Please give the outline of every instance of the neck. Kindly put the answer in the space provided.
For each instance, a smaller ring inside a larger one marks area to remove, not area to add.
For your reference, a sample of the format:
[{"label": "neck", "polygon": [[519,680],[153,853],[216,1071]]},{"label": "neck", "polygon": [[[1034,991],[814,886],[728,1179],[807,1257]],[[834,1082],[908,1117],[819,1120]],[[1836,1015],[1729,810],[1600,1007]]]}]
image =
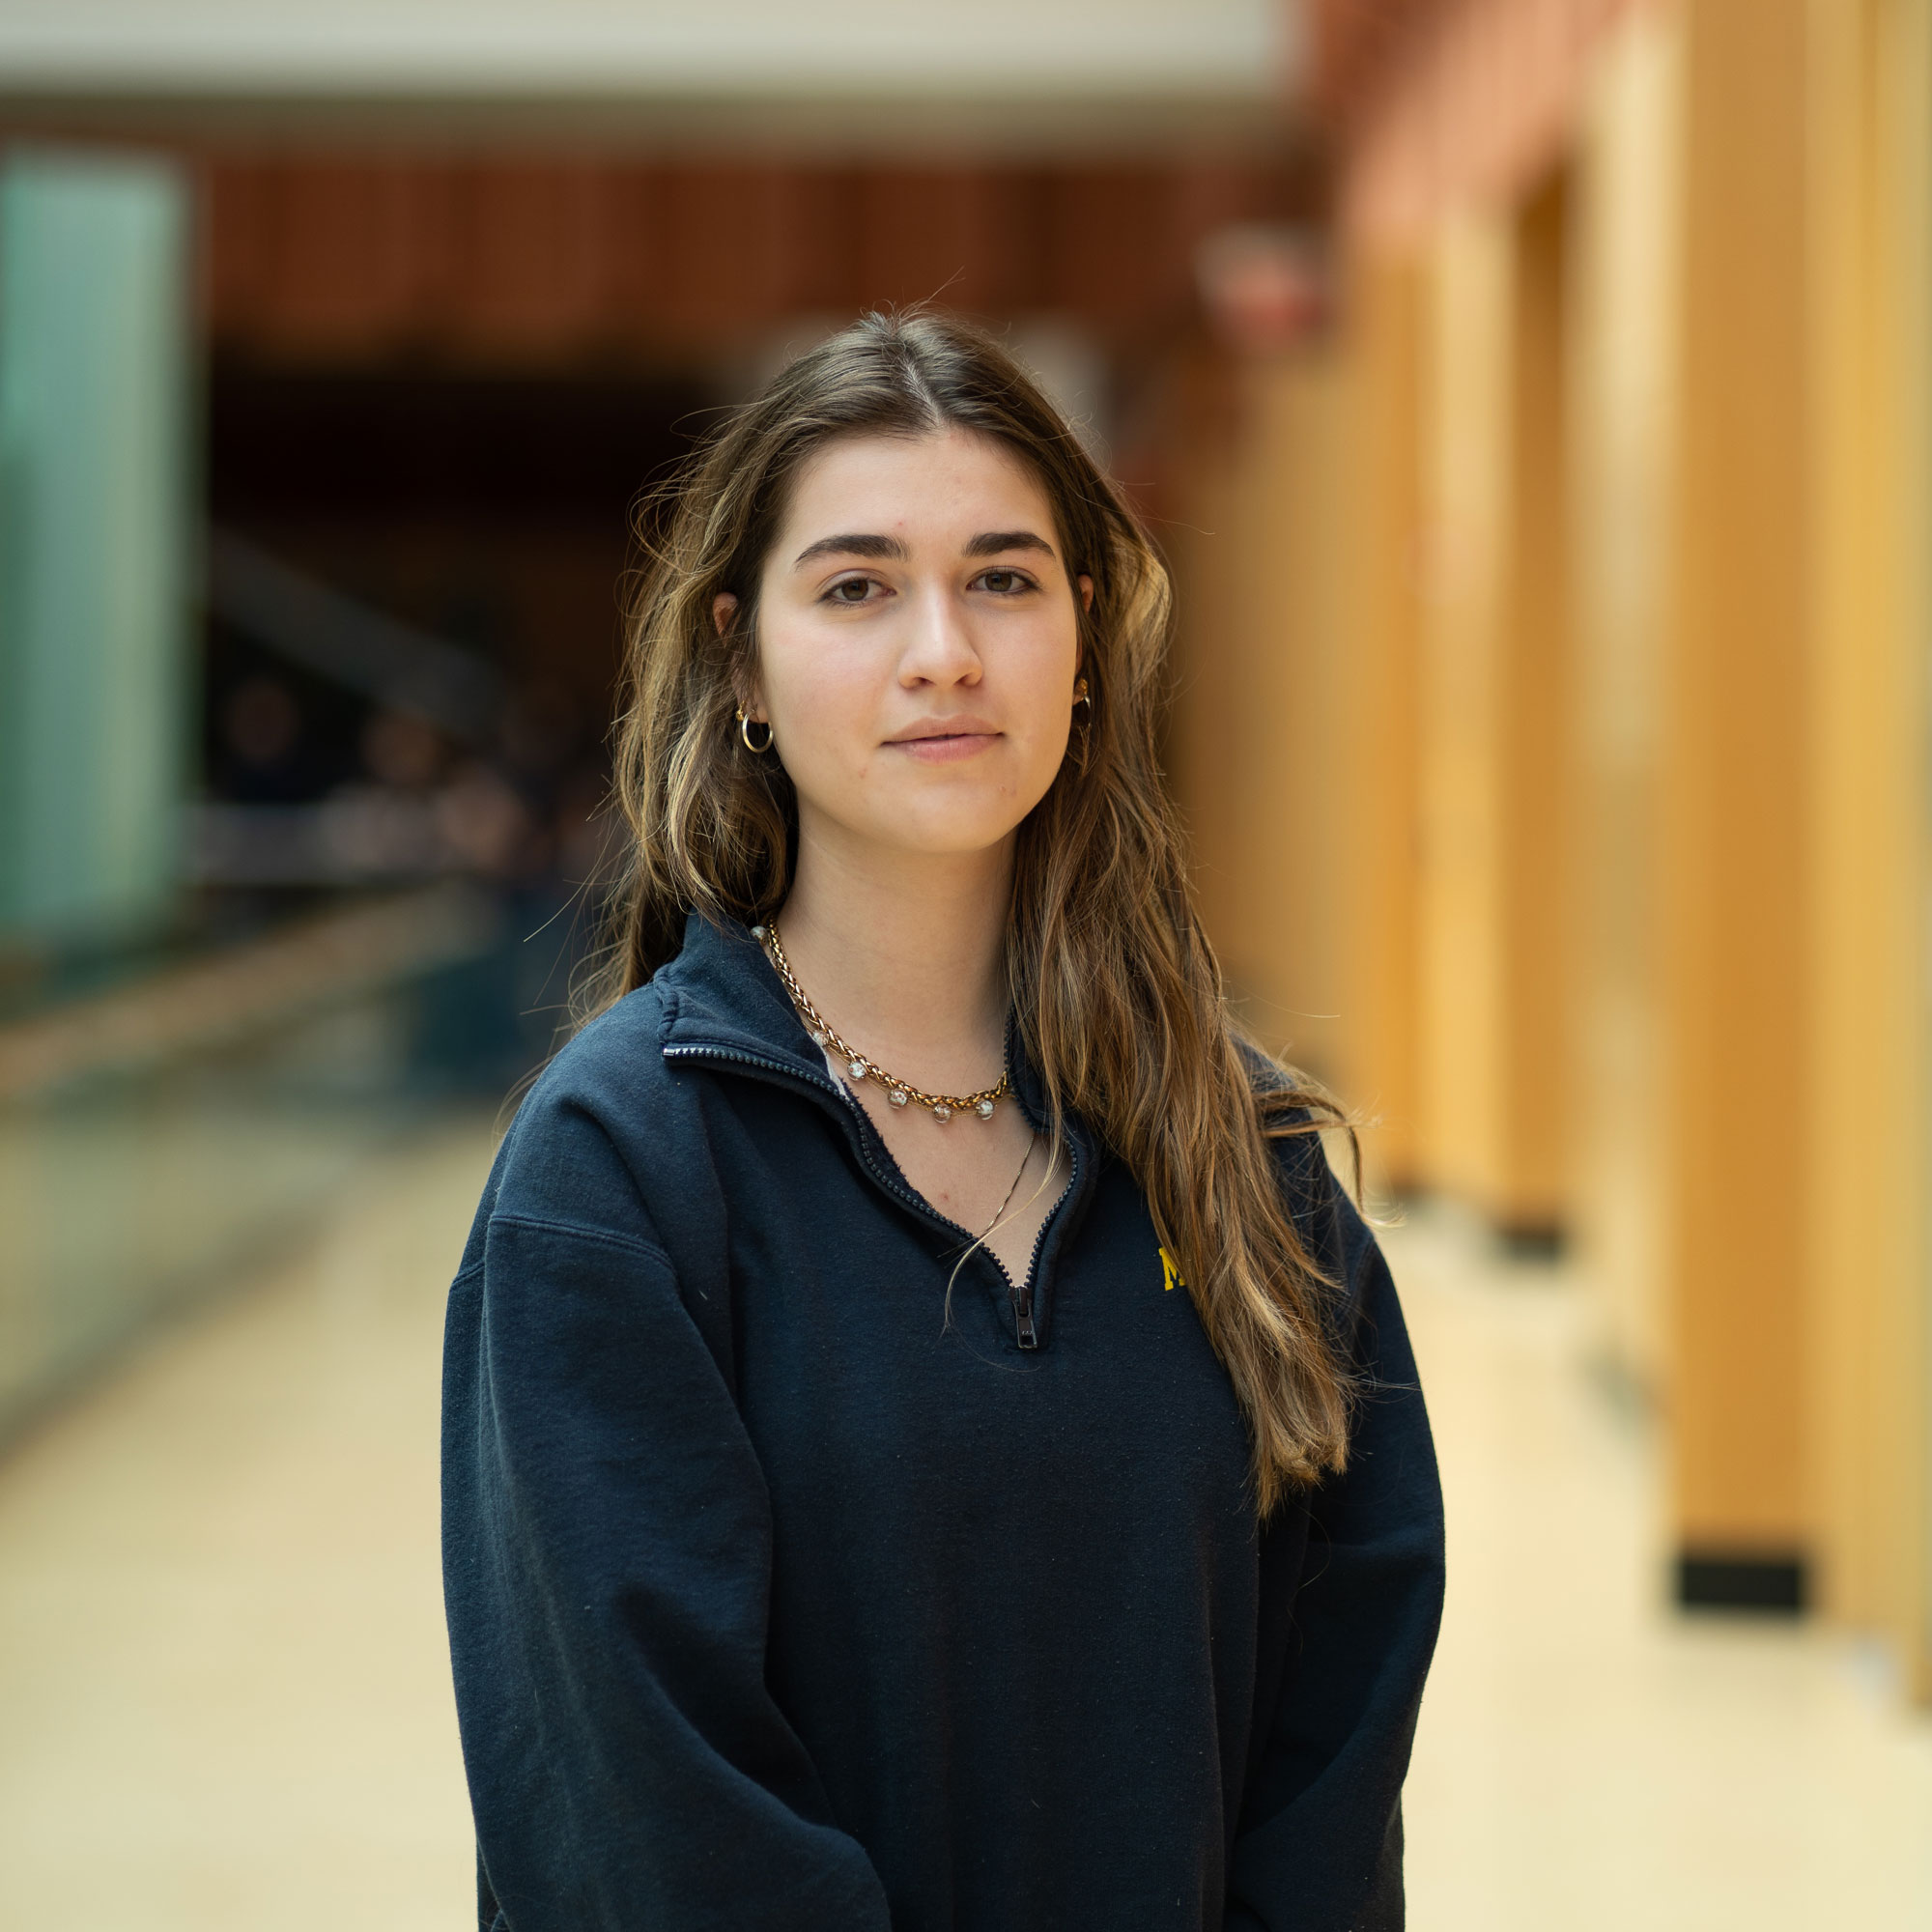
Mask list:
[{"label": "neck", "polygon": [[936,855],[849,850],[802,829],[795,879],[779,923],[785,952],[804,990],[832,1027],[892,1073],[935,1091],[969,1093],[993,1084],[1002,1066],[1008,999],[1003,952],[1011,882],[1012,839],[981,853]]}]

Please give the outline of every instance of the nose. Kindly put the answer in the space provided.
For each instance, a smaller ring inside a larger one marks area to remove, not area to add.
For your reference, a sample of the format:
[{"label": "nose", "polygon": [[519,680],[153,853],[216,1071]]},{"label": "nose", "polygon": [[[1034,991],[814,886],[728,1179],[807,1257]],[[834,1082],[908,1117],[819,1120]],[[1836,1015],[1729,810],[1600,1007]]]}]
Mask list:
[{"label": "nose", "polygon": [[915,601],[908,634],[900,660],[899,680],[908,689],[926,684],[942,688],[977,684],[983,668],[964,613],[944,583],[926,587]]}]

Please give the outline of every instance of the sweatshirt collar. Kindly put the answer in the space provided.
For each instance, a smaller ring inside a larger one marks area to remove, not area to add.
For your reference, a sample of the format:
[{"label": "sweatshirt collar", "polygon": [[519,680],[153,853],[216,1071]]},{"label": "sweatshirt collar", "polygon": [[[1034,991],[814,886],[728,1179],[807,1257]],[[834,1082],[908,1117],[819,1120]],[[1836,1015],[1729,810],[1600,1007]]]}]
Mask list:
[{"label": "sweatshirt collar", "polygon": [[[761,944],[743,923],[689,913],[682,949],[654,978],[662,996],[661,1044],[664,1049],[696,1049],[753,1056],[817,1085],[829,1078],[823,1055],[809,1036]],[[1007,1066],[1016,1097],[1035,1124],[1044,1124],[1045,1095],[1042,1082],[1025,1054],[1016,1021],[1009,1015],[1006,1042]]]},{"label": "sweatshirt collar", "polygon": [[743,923],[694,913],[687,915],[684,942],[679,953],[652,980],[662,995],[661,1043],[665,1047],[703,1048],[779,1061],[804,1077],[821,1081],[825,1076],[824,1060],[810,1040],[761,946]]}]

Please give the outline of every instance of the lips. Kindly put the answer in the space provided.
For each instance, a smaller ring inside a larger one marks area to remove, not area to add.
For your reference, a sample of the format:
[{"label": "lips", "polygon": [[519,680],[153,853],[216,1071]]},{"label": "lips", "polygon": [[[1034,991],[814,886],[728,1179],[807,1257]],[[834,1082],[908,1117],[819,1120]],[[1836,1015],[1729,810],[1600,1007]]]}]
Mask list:
[{"label": "lips", "polygon": [[930,764],[948,763],[970,758],[991,747],[1002,734],[990,722],[970,714],[953,717],[923,720],[886,741],[888,746],[896,749],[915,761]]},{"label": "lips", "polygon": [[887,743],[906,745],[944,738],[989,738],[999,735],[998,727],[988,721],[971,713],[954,716],[923,720],[894,735]]}]

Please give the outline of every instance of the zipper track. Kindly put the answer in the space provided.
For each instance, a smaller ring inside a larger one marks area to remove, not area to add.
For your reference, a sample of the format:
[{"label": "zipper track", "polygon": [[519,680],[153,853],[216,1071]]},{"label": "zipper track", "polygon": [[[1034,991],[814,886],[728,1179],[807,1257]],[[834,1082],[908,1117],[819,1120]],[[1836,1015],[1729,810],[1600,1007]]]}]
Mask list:
[{"label": "zipper track", "polygon": [[1037,1231],[1024,1278],[1016,1285],[997,1256],[985,1250],[1008,1280],[1009,1295],[1014,1310],[1018,1344],[1021,1349],[1030,1350],[1037,1348],[1037,1334],[1033,1316],[1034,1286],[1045,1241],[1060,1208],[1071,1194],[1078,1177],[1078,1150],[1070,1140],[1066,1143],[1069,1165],[1068,1179]]},{"label": "zipper track", "polygon": [[[853,1119],[855,1146],[869,1176],[883,1190],[935,1227],[959,1237],[969,1248],[979,1241],[970,1232],[937,1211],[931,1204],[875,1162],[866,1136],[878,1132],[854,1097],[828,1078],[802,1071],[797,1065],[729,1048],[687,1045],[663,1047],[666,1060],[717,1062],[752,1068],[778,1079],[837,1098]],[[1033,1317],[1034,1282],[1045,1239],[1061,1206],[1070,1195],[1078,1176],[1078,1151],[1068,1141],[1069,1179],[1037,1231],[1024,1280],[1016,1284],[991,1249],[982,1249],[1008,1285],[1008,1297],[1014,1313],[1018,1345],[1025,1351],[1038,1348],[1037,1333]]]}]

